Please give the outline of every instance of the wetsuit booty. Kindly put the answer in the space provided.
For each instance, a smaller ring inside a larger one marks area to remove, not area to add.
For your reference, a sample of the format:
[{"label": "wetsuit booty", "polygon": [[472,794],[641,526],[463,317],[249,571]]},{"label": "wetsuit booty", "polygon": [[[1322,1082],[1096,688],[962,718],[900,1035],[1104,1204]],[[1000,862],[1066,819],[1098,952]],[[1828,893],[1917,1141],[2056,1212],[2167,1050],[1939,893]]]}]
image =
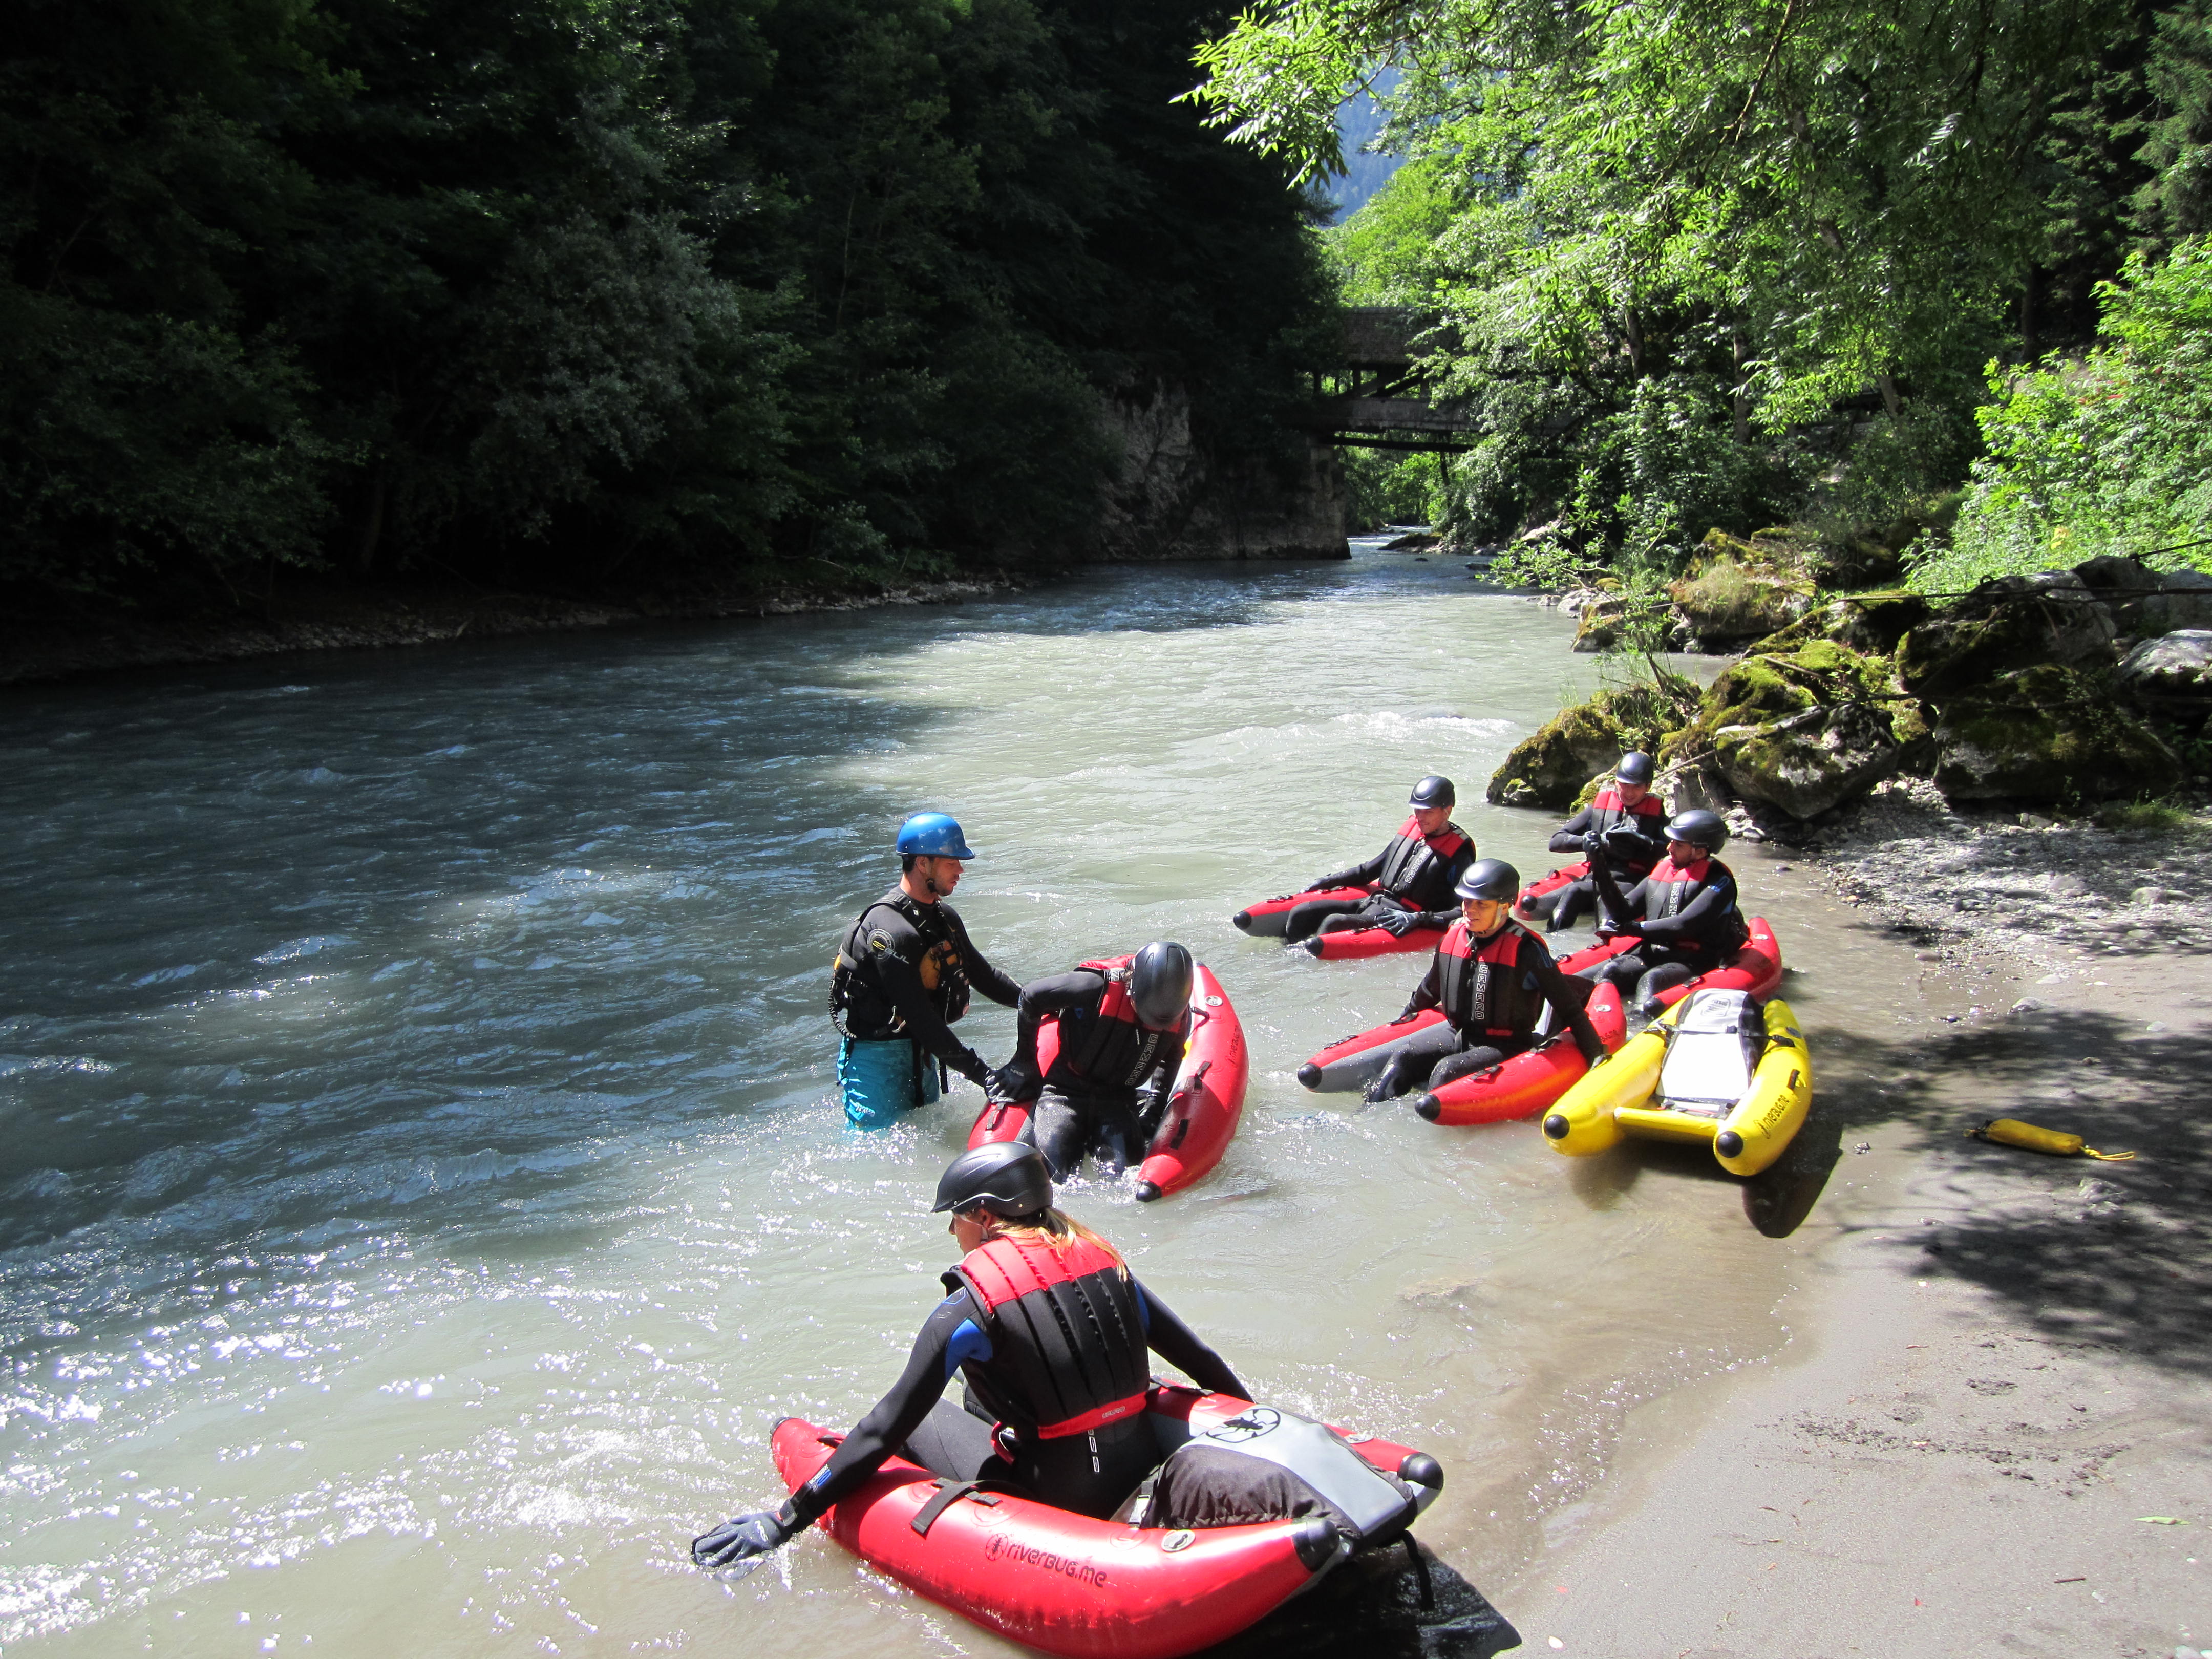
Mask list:
[{"label": "wetsuit booty", "polygon": [[1404,1063],[1403,1054],[1394,1054],[1370,1084],[1363,1097],[1365,1103],[1373,1103],[1396,1098],[1407,1091],[1413,1080]]}]

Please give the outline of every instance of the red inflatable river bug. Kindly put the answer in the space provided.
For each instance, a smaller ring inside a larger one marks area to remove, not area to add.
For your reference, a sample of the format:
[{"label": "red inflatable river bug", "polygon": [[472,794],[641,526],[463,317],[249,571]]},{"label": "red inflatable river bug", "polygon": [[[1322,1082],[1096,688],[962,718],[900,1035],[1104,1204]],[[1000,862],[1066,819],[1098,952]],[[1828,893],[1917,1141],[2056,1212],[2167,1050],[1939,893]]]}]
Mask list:
[{"label": "red inflatable river bug", "polygon": [[[1415,1111],[1427,1121],[1450,1126],[1496,1122],[1532,1116],[1552,1104],[1590,1068],[1569,1032],[1560,1032],[1525,1053],[1419,1095],[1414,1102]],[[1620,1048],[1626,1037],[1626,1013],[1618,988],[1607,984],[1597,987],[1585,1009],[1599,1039],[1608,1054]]]},{"label": "red inflatable river bug", "polygon": [[[1698,989],[1742,990],[1764,1000],[1779,988],[1784,970],[1780,947],[1766,919],[1755,916],[1747,921],[1749,940],[1724,963],[1701,975],[1657,993],[1656,1000],[1662,1007],[1671,1006]],[[1571,974],[1625,952],[1640,942],[1631,935],[1601,940],[1559,961],[1563,971]]]},{"label": "red inflatable river bug", "polygon": [[[1553,1102],[1588,1069],[1570,1035],[1561,1033],[1537,1048],[1416,1098],[1416,1111],[1431,1121],[1451,1126],[1529,1117]],[[1442,1012],[1429,1009],[1407,1019],[1382,1024],[1323,1048],[1298,1069],[1298,1081],[1316,1092],[1348,1091],[1366,1086],[1404,1042],[1442,1021]],[[1587,1011],[1600,1039],[1609,1053],[1620,1046],[1626,1037],[1625,1009],[1616,988],[1601,985],[1592,995]]]},{"label": "red inflatable river bug", "polygon": [[[1246,1630],[1344,1558],[1334,1529],[1319,1516],[1190,1530],[1151,1529],[1054,1508],[1016,1493],[942,1481],[913,1462],[894,1457],[860,1489],[830,1508],[817,1523],[837,1542],[910,1589],[1015,1641],[1065,1659],[1178,1659]],[[1249,1409],[1249,1402],[1180,1387],[1155,1386],[1146,1407],[1163,1448]],[[798,1419],[785,1419],[774,1428],[770,1448],[780,1477],[793,1490],[819,1470],[841,1439]],[[1414,1454],[1411,1449],[1370,1437],[1354,1445],[1369,1464],[1395,1474]]]},{"label": "red inflatable river bug", "polygon": [[[1135,1195],[1141,1202],[1154,1200],[1193,1184],[1217,1165],[1237,1131],[1249,1083],[1249,1057],[1241,1022],[1212,970],[1202,963],[1196,967],[1191,1000],[1193,1030],[1167,1109],[1138,1173]],[[1030,1119],[1030,1103],[984,1106],[972,1127],[969,1146],[1018,1139]],[[1039,1026],[1037,1058],[1040,1074],[1048,1073],[1058,1054],[1057,1019],[1048,1018]]]},{"label": "red inflatable river bug", "polygon": [[[1401,939],[1377,927],[1314,934],[1297,943],[1308,952],[1324,960],[1348,960],[1433,949],[1443,928],[1415,928]],[[1255,937],[1282,937],[1286,930],[1289,913],[1301,904],[1322,901],[1356,901],[1372,896],[1371,885],[1291,894],[1260,902],[1232,916],[1233,924]]]}]

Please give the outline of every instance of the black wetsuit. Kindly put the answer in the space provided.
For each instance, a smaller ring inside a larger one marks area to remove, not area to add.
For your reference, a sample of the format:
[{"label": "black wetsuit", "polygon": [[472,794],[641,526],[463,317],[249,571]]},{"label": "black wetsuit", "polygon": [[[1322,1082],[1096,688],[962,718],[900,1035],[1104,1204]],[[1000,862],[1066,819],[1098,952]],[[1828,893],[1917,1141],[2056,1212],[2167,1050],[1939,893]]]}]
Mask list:
[{"label": "black wetsuit", "polygon": [[833,981],[833,1005],[841,1007],[844,1030],[855,1042],[910,1039],[920,1051],[981,1085],[988,1067],[950,1028],[966,1010],[969,986],[1004,1006],[1017,1006],[1021,988],[982,957],[949,901],[924,905],[896,884],[856,918],[840,950],[840,967]]},{"label": "black wetsuit", "polygon": [[[1099,1517],[1111,1514],[1158,1461],[1156,1438],[1143,1413],[1060,1439],[1023,1439],[1011,1446],[1011,1459],[993,1438],[989,1422],[941,1399],[954,1371],[972,1367],[991,1377],[994,1356],[988,1321],[964,1288],[946,1297],[925,1321],[901,1377],[845,1439],[819,1474],[793,1494],[798,1520],[808,1522],[866,1480],[893,1453],[901,1452],[941,1476],[958,1480],[988,1479],[1020,1486],[1055,1506]],[[1133,1279],[1149,1348],[1205,1388],[1246,1400],[1249,1395],[1228,1365],[1161,1302]]]},{"label": "black wetsuit", "polygon": [[1565,1024],[1585,1060],[1593,1063],[1606,1052],[1585,1011],[1588,992],[1560,969],[1541,939],[1510,920],[1503,925],[1518,944],[1511,963],[1470,962],[1473,952],[1495,952],[1502,942],[1498,933],[1480,940],[1467,936],[1463,921],[1455,925],[1433,955],[1426,974],[1407,1002],[1400,1019],[1441,1006],[1448,1017],[1405,1043],[1369,1092],[1375,1098],[1389,1097],[1417,1087],[1432,1090],[1525,1052],[1540,1041],[1534,1028],[1544,1006],[1550,1005],[1554,1028]]},{"label": "black wetsuit", "polygon": [[1607,981],[1623,988],[1624,995],[1648,1010],[1656,994],[1723,965],[1748,940],[1749,933],[1741,911],[1737,883],[1731,871],[1717,858],[1705,858],[1679,872],[1668,857],[1623,895],[1606,860],[1592,861],[1601,906],[1601,933],[1633,933],[1640,942],[1625,952],[1582,970],[1582,977]]},{"label": "black wetsuit", "polygon": [[[1605,838],[1610,857],[1631,884],[1640,880],[1665,855],[1667,842],[1663,828],[1668,817],[1661,803],[1648,793],[1633,809],[1620,804],[1617,790],[1608,787],[1551,836],[1547,851],[1582,857],[1585,836],[1594,832]],[[1542,916],[1550,933],[1571,927],[1595,903],[1596,889],[1594,875],[1586,875],[1554,890],[1530,913]]]},{"label": "black wetsuit", "polygon": [[1413,913],[1410,927],[1446,928],[1459,913],[1455,885],[1477,857],[1474,842],[1454,822],[1433,836],[1420,837],[1416,821],[1409,819],[1382,852],[1361,864],[1319,878],[1309,890],[1376,884],[1380,890],[1354,900],[1312,900],[1293,908],[1285,922],[1285,940],[1292,944],[1314,934],[1378,926],[1387,918]]},{"label": "black wetsuit", "polygon": [[1055,1182],[1066,1179],[1086,1154],[1094,1154],[1111,1173],[1139,1162],[1164,1113],[1187,1045],[1188,1018],[1175,1029],[1154,1032],[1112,1020],[1110,1031],[1096,1030],[1110,982],[1105,973],[1087,967],[1033,981],[1020,990],[1017,1049],[1008,1069],[1036,1077],[1037,1025],[1047,1014],[1059,1017],[1059,1055],[1042,1079],[1025,1137],[1042,1152]]}]

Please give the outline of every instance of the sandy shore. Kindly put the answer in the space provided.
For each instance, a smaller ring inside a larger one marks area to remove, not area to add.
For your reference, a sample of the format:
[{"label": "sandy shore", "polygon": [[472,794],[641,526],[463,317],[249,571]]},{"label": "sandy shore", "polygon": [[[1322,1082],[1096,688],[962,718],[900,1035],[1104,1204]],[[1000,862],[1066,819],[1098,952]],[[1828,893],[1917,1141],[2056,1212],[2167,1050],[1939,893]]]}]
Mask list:
[{"label": "sandy shore", "polygon": [[[2157,836],[1957,817],[1924,791],[1896,786],[1827,836],[1818,857],[1771,848],[1738,860],[1746,877],[1830,886],[1921,980],[1920,1030],[1827,1030],[1814,1057],[1853,1083],[1832,1091],[1802,1138],[1835,1160],[1814,1206],[1788,1246],[1800,1252],[1783,1356],[1697,1398],[1663,1396],[1632,1419],[1603,1492],[1498,1601],[1534,1651],[1630,1656],[1907,1655],[2191,1656],[2212,1641],[2212,1079],[2203,1066],[2212,1033],[2212,856],[2202,835]],[[2052,1158],[1978,1142],[1963,1132],[1998,1114],[2083,1133],[2094,1147],[2140,1151],[2133,1163]]]}]

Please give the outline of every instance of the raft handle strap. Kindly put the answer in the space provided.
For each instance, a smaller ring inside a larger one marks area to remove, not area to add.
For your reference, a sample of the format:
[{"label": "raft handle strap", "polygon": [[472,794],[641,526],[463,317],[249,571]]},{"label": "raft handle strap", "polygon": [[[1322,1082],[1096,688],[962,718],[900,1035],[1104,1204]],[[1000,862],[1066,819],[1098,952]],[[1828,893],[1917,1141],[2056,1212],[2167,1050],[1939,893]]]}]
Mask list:
[{"label": "raft handle strap", "polygon": [[936,1483],[938,1490],[915,1515],[910,1524],[917,1535],[926,1537],[933,1523],[946,1509],[963,1497],[972,1497],[976,1503],[994,1507],[1001,1501],[997,1496],[980,1490],[987,1483],[978,1480],[949,1481],[941,1478]]},{"label": "raft handle strap", "polygon": [[1418,1582],[1419,1595],[1419,1605],[1423,1611],[1432,1610],[1435,1605],[1431,1574],[1418,1542],[1409,1528],[1403,1535],[1413,1572]]}]

